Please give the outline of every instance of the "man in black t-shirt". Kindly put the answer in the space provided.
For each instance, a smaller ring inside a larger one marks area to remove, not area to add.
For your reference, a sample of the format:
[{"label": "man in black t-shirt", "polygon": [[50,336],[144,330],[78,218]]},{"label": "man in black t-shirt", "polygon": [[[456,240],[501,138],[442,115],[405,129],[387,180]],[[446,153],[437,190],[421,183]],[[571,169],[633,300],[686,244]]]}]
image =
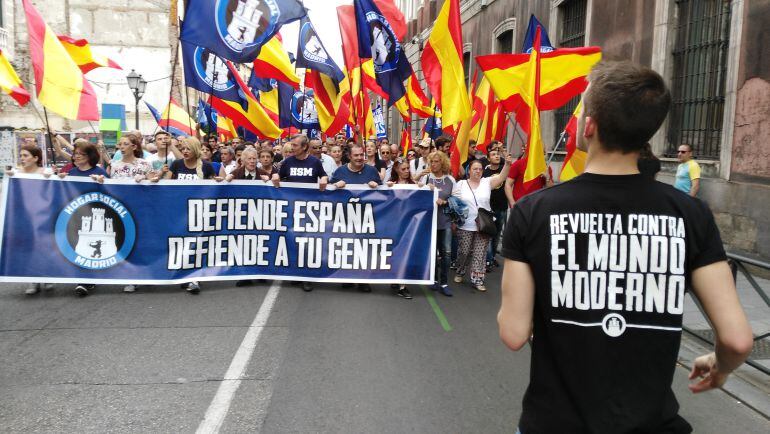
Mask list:
[{"label": "man in black t-shirt", "polygon": [[[293,155],[284,159],[278,173],[273,175],[272,180],[275,187],[280,187],[280,181],[307,183],[318,183],[319,189],[324,191],[328,183],[328,177],[323,168],[321,161],[317,158],[309,154],[309,140],[307,136],[301,135],[296,135],[291,142]],[[302,289],[307,292],[312,291],[314,286],[309,282],[302,282]]]},{"label": "man in black t-shirt", "polygon": [[589,75],[577,130],[578,147],[588,151],[585,173],[563,184],[525,196],[511,209],[503,240],[502,254],[506,259],[502,284],[502,303],[498,318],[501,340],[514,351],[520,349],[532,337],[531,373],[519,425],[521,433],[622,433],[687,433],[693,429],[678,414],[678,404],[671,388],[680,342],[685,291],[690,288],[699,300],[718,337],[715,352],[695,359],[689,387],[694,394],[722,386],[730,372],[742,363],[752,348],[752,333],[739,302],[715,221],[706,204],[667,185],[640,175],[637,169],[638,152],[657,130],[668,112],[671,97],[660,75],[647,68],[625,62],[601,63]]}]

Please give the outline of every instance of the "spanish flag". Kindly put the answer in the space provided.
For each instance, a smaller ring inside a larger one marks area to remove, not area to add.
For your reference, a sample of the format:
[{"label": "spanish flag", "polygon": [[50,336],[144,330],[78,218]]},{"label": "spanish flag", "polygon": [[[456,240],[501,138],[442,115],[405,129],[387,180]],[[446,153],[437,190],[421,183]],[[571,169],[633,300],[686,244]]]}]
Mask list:
[{"label": "spanish flag", "polygon": [[45,22],[29,0],[21,0],[26,15],[29,38],[29,49],[35,77],[37,98],[43,106],[68,119],[85,120],[99,120],[98,106],[96,95],[91,86],[86,80],[82,72],[54,33]]},{"label": "spanish flag", "polygon": [[421,118],[426,118],[435,116],[440,117],[441,113],[436,113],[436,109],[435,104],[427,98],[420,85],[419,81],[413,71],[407,81],[406,86],[406,96],[411,110]]},{"label": "spanish flag", "polygon": [[29,102],[30,96],[26,89],[23,88],[22,83],[12,66],[0,48],[0,90],[14,98],[20,106],[24,106]]},{"label": "spanish flag", "polygon": [[291,85],[295,89],[299,90],[300,86],[300,80],[296,73],[288,54],[282,45],[280,34],[278,34],[263,45],[259,54],[253,63],[253,70],[259,77],[266,78],[272,78]]},{"label": "spanish flag", "polygon": [[[584,91],[587,85],[586,77],[594,65],[601,60],[601,52],[599,47],[581,47],[577,48],[564,48],[540,54],[540,110],[551,110],[561,107],[571,99]],[[497,54],[476,57],[476,61],[491,85],[497,98],[508,112],[517,112],[525,103],[522,95],[525,90],[526,77],[530,72],[530,54]]]},{"label": "spanish flag", "polygon": [[577,148],[576,144],[577,140],[577,119],[580,114],[582,103],[582,99],[578,104],[572,116],[565,127],[564,134],[566,137],[566,154],[560,175],[560,182],[565,182],[583,173],[585,168],[587,153]]},{"label": "spanish flag", "polygon": [[471,137],[475,137],[478,143],[478,149],[486,153],[487,146],[491,141],[495,140],[498,133],[500,112],[500,105],[497,101],[487,79],[483,76],[475,91],[473,98],[473,107],[474,111],[473,122],[473,126],[471,132]]},{"label": "spanish flag", "polygon": [[533,45],[533,49],[529,55],[528,69],[525,77],[524,86],[522,97],[526,104],[529,115],[529,132],[527,146],[527,164],[524,176],[524,183],[528,182],[540,176],[545,173],[547,168],[545,158],[540,128],[540,121],[539,102],[541,90],[540,75],[540,28],[538,27]]},{"label": "spanish flag", "polygon": [[238,136],[237,131],[231,120],[224,116],[218,115],[217,118],[217,133],[219,134],[220,138],[224,138],[226,140],[234,138]]},{"label": "spanish flag", "polygon": [[409,124],[405,124],[401,134],[400,142],[400,146],[403,151],[403,157],[406,158],[408,151],[411,146],[412,141],[411,136],[411,129]]},{"label": "spanish flag", "polygon": [[317,111],[319,123],[323,132],[329,135],[337,134],[344,126],[350,118],[350,109],[351,97],[348,84],[346,79],[336,83],[332,77],[315,70],[306,70],[305,81],[306,87],[311,87],[314,91],[315,106]]},{"label": "spanish flag", "polygon": [[426,81],[431,92],[442,112],[442,123],[444,127],[455,126],[470,116],[471,106],[465,84],[462,50],[462,32],[460,16],[459,0],[445,0],[435,22],[422,55],[421,60]]},{"label": "spanish flag", "polygon": [[58,38],[62,45],[84,74],[99,67],[105,67],[118,69],[122,69],[115,61],[105,56],[92,52],[89,42],[85,39],[74,39],[68,36],[59,35]]},{"label": "spanish flag", "polygon": [[[343,5],[337,7],[337,14],[342,43],[342,49],[344,62],[347,70],[347,77],[351,94],[355,95],[362,92],[362,87],[370,90],[383,98],[387,99],[387,93],[377,84],[375,76],[373,59],[360,59],[358,52],[357,25],[356,25],[354,5]],[[380,2],[375,3],[380,6]]]},{"label": "spanish flag", "polygon": [[242,127],[262,138],[276,139],[281,136],[282,131],[253,94],[248,88],[231,62],[227,61],[226,63],[233,75],[240,89],[241,101],[231,101],[225,100],[215,97],[211,97],[211,104],[218,112],[231,120],[236,127]]},{"label": "spanish flag", "polygon": [[160,128],[172,135],[177,136],[194,136],[196,123],[189,115],[175,100],[171,99],[165,110],[161,113],[154,107],[145,101],[145,103],[158,124]]}]

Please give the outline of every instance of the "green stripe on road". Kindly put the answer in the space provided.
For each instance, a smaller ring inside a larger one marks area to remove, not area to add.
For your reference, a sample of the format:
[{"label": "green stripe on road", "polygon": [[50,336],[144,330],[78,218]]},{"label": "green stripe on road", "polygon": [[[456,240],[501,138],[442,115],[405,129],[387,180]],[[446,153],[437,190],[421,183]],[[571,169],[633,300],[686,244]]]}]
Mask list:
[{"label": "green stripe on road", "polygon": [[427,290],[425,286],[420,286],[423,292],[445,332],[449,332],[452,331],[452,327],[451,327],[433,295],[431,290]]}]

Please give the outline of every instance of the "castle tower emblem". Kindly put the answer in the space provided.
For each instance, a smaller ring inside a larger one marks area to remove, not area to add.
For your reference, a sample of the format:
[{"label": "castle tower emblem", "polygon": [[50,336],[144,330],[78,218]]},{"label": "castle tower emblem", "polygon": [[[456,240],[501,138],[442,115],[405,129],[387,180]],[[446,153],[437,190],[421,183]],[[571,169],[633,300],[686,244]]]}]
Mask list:
[{"label": "castle tower emblem", "polygon": [[260,0],[239,0],[235,11],[233,12],[232,19],[227,28],[227,32],[234,40],[234,42],[244,45],[252,43],[256,38],[259,27],[260,20],[262,19],[263,13],[259,8],[260,4]]},{"label": "castle tower emblem", "polygon": [[113,227],[113,222],[111,218],[105,218],[105,209],[101,208],[93,208],[91,216],[83,216],[81,219],[81,228],[78,232],[78,238],[75,250],[76,253],[84,258],[93,259],[102,259],[112,257],[117,253],[116,240],[116,236]]}]

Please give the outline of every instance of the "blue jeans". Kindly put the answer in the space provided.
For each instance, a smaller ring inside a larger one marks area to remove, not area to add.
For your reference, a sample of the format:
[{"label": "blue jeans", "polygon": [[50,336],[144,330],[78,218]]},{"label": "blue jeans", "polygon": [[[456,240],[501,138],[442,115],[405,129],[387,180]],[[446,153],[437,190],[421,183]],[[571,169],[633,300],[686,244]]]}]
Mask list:
[{"label": "blue jeans", "polygon": [[502,235],[503,228],[506,221],[507,214],[507,210],[503,210],[501,211],[494,211],[495,220],[495,224],[497,229],[496,234],[492,239],[488,250],[486,259],[487,263],[491,263],[495,259],[496,251],[499,241]]},{"label": "blue jeans", "polygon": [[452,234],[451,229],[438,229],[436,237],[437,254],[439,257],[436,263],[436,277],[439,284],[444,285],[448,283],[448,279],[450,260],[451,244]]}]

